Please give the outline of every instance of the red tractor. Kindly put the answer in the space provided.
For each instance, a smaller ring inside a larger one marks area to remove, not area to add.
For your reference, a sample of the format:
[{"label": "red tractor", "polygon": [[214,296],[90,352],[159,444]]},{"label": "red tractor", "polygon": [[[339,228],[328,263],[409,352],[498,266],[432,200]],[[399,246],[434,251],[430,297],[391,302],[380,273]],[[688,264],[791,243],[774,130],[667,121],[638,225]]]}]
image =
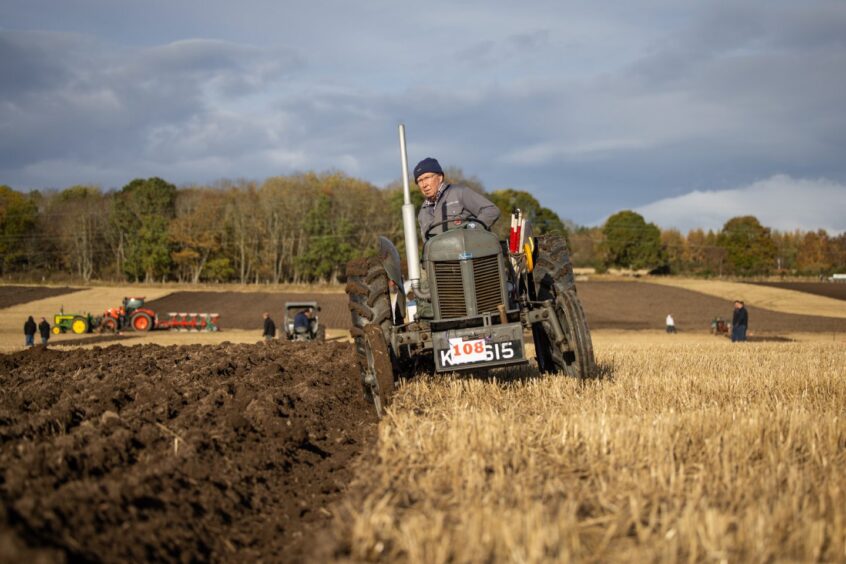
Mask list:
[{"label": "red tractor", "polygon": [[155,328],[157,321],[156,313],[148,308],[143,307],[145,297],[125,297],[121,306],[108,309],[104,313],[99,327],[100,331],[104,331],[115,332],[127,329],[143,332],[148,331]]}]

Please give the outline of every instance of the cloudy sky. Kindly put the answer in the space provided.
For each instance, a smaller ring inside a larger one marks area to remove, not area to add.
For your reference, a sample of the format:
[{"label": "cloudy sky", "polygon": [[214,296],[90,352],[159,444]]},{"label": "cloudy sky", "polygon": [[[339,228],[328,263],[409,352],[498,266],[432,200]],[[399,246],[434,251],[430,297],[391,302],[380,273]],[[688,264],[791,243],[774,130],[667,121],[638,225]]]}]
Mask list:
[{"label": "cloudy sky", "polygon": [[256,179],[308,170],[338,170],[383,186],[400,177],[397,123],[407,124],[410,162],[430,155],[481,180],[489,190],[508,187],[527,190],[560,215],[580,224],[596,224],[617,210],[635,209],[663,227],[718,228],[731,216],[753,214],[771,228],[846,231],[846,1],[753,0],[713,2],[661,0],[630,2],[439,0],[412,3],[393,0],[232,1],[228,0],[4,0],[0,9],[0,182],[18,189],[61,188],[80,183],[119,188],[135,177],[160,176],[177,184],[213,182],[223,178]]}]

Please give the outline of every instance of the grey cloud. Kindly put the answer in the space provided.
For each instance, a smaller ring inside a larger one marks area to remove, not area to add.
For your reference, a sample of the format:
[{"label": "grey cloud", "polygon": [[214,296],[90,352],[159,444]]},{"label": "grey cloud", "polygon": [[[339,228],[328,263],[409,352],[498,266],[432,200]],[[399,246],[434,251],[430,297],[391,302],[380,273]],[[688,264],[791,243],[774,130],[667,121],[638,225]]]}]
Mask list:
[{"label": "grey cloud", "polygon": [[111,170],[116,162],[125,162],[128,169],[147,158],[179,159],[181,151],[193,152],[224,149],[228,153],[250,150],[253,143],[261,143],[264,126],[251,119],[240,120],[216,109],[219,99],[232,99],[261,92],[303,64],[294,52],[264,50],[217,41],[191,40],[148,49],[127,50],[100,44],[86,37],[69,34],[0,32],[0,43],[7,54],[23,54],[13,70],[20,79],[17,92],[3,91],[4,104],[0,105],[0,128],[15,135],[4,134],[0,140],[0,173],[42,162],[76,160]]},{"label": "grey cloud", "polygon": [[509,35],[503,38],[489,39],[479,41],[457,50],[455,54],[455,59],[478,72],[481,67],[486,70],[490,67],[501,67],[519,62],[537,55],[539,51],[550,44],[550,31],[546,29],[539,29]]}]

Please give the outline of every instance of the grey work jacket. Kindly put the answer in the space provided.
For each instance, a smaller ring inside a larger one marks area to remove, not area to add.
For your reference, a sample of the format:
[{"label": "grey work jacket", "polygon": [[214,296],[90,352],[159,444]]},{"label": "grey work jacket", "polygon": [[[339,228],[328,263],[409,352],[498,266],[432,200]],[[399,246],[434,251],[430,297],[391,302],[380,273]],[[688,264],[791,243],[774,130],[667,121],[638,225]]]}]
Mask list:
[{"label": "grey work jacket", "polygon": [[[500,216],[500,212],[496,205],[480,194],[464,186],[447,184],[438,193],[434,202],[428,200],[424,202],[418,214],[418,221],[422,238],[425,242],[426,238],[425,234],[431,225],[447,220],[451,220],[459,218],[466,219],[474,217],[490,228]],[[449,226],[445,224],[434,229],[430,236],[446,231]]]}]

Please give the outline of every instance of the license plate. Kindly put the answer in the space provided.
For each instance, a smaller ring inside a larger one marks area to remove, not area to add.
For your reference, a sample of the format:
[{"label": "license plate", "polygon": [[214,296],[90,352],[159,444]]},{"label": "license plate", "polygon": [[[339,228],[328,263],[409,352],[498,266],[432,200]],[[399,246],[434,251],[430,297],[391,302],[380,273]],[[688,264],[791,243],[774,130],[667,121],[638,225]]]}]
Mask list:
[{"label": "license plate", "polygon": [[441,367],[450,367],[476,363],[510,361],[522,359],[522,341],[516,340],[512,341],[490,342],[483,339],[471,340],[464,340],[460,338],[449,338],[449,349],[442,349],[438,351],[437,358]]}]

